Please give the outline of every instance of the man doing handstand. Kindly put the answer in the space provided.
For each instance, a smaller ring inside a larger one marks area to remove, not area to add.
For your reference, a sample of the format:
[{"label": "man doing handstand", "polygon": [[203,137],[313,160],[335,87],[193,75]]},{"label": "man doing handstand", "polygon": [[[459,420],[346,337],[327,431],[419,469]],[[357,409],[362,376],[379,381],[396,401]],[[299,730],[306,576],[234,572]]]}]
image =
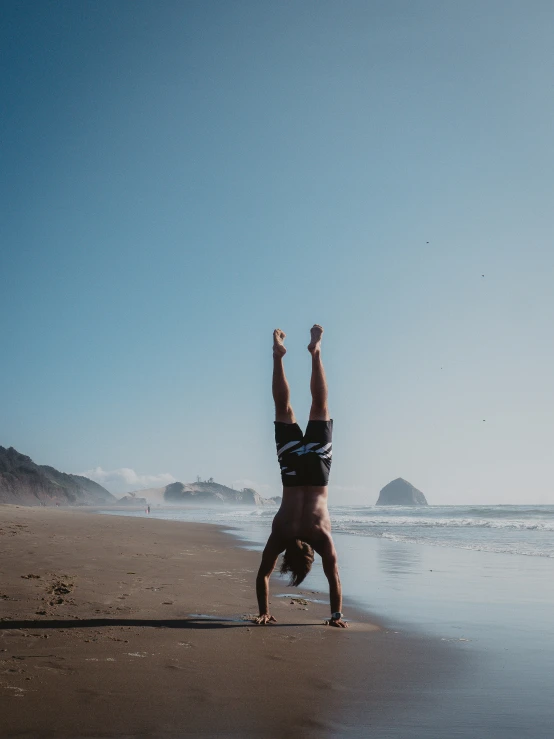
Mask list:
[{"label": "man doing handstand", "polygon": [[274,362],[272,388],[276,411],[275,436],[283,486],[282,504],[273,521],[272,530],[264,550],[256,582],[256,589],[259,608],[258,624],[267,624],[277,621],[269,612],[269,579],[280,554],[284,551],[281,573],[291,573],[290,584],[298,586],[310,571],[314,558],[314,550],[321,556],[324,571],[329,583],[331,614],[329,624],[342,629],[347,626],[342,617],[342,595],[336,553],[331,534],[331,525],[327,504],[328,493],[327,488],[332,456],[332,421],[329,416],[327,402],[327,387],[321,356],[322,326],[314,325],[311,330],[311,339],[308,349],[312,357],[311,391],[312,401],[308,425],[304,434],[296,422],[290,402],[290,390],[284,371],[283,360],[286,350],[284,345],[285,333],[279,329],[274,330],[273,357]]}]

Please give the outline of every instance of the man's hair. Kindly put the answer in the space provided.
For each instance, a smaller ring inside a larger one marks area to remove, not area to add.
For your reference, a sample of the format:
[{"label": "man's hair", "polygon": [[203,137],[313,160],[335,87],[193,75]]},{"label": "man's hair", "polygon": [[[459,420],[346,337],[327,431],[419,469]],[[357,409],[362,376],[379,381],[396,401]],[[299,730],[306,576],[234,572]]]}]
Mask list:
[{"label": "man's hair", "polygon": [[290,578],[289,585],[294,586],[298,586],[306,577],[310,571],[314,560],[314,551],[310,545],[298,539],[293,539],[288,541],[283,557],[280,569],[281,574],[290,573]]}]

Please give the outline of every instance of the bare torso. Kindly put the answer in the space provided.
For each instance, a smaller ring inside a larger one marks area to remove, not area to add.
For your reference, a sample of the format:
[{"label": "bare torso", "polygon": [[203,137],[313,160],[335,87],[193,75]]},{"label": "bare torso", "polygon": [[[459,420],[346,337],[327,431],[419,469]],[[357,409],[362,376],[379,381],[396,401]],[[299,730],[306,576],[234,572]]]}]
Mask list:
[{"label": "bare torso", "polygon": [[273,520],[272,532],[283,539],[297,538],[302,540],[311,542],[327,537],[331,531],[331,524],[327,505],[328,493],[328,486],[306,486],[302,487],[284,487],[282,501],[280,508]]}]

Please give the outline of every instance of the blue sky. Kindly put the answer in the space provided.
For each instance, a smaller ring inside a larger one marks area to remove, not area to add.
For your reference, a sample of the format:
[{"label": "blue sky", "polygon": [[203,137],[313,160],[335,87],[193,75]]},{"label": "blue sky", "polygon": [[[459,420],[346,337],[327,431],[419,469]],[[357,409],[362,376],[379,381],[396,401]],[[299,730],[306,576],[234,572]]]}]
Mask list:
[{"label": "blue sky", "polygon": [[554,502],[552,332],[553,315],[554,15],[551,2],[328,2],[170,2],[3,2],[0,14],[2,56],[0,185],[2,198],[0,293],[2,332],[0,443],[67,472],[93,471],[114,491],[210,476],[225,484],[252,484],[265,495],[280,492],[274,452],[270,387],[272,329],[278,325],[288,333],[287,365],[297,417],[305,422],[309,405],[308,328],[316,321],[326,327],[324,351],[335,427],[332,503],[373,503],[383,485],[399,475],[413,482],[434,503]]}]

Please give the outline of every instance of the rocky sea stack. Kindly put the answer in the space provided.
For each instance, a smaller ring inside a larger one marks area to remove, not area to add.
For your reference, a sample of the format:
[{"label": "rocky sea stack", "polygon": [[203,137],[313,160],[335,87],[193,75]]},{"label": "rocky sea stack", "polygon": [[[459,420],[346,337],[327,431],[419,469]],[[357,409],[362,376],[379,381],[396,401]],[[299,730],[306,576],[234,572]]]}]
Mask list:
[{"label": "rocky sea stack", "polygon": [[408,482],[401,478],[397,478],[382,488],[376,505],[426,506],[428,504],[424,494]]}]

